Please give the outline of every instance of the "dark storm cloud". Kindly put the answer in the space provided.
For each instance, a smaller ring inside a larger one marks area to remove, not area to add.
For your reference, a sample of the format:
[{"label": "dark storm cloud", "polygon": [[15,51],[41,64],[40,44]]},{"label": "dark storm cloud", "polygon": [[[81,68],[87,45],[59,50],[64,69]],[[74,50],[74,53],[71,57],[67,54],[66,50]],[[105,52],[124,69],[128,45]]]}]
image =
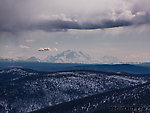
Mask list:
[{"label": "dark storm cloud", "polygon": [[[111,12],[111,7],[118,7],[114,5],[107,7],[104,6],[111,1],[107,0],[103,0],[101,1],[95,0],[87,2],[86,3],[87,6],[90,6],[90,8],[82,5],[78,8],[77,14],[75,14],[74,14],[74,10],[76,11],[77,9],[76,4],[70,4],[70,7],[65,4],[70,1],[69,0],[65,0],[61,1],[62,6],[57,5],[60,1],[55,0],[57,1],[42,0],[44,1],[36,0],[4,0],[0,0],[0,32],[9,32],[14,33],[22,31],[39,30],[48,31],[46,32],[66,31],[70,29],[78,29],[78,30],[82,29],[86,30],[91,29],[102,29],[118,27],[124,27],[133,25],[148,24],[150,23],[150,19],[149,8],[150,10],[148,3],[150,3],[149,0],[142,0],[144,1],[136,0],[113,0],[112,3],[118,3],[118,2],[122,3],[126,2],[132,4],[131,7],[124,9],[121,10],[117,8],[115,9],[116,15],[115,19],[112,19],[113,15],[111,14],[106,14]],[[45,17],[43,18],[39,17],[42,15],[47,15],[50,17]],[[124,12],[129,11],[127,10],[131,11],[131,14],[129,15]],[[65,16],[60,16],[60,15],[63,11],[64,15]],[[76,17],[76,21],[73,19],[75,15],[77,15]],[[80,0],[76,0],[76,2],[74,1],[75,2],[80,3]],[[97,4],[102,4],[98,7]],[[127,17],[132,15],[132,18]],[[123,18],[119,16],[124,15]],[[95,15],[97,16],[90,16],[92,15],[96,14]],[[61,10],[63,9],[67,9],[67,11],[65,10]],[[107,11],[104,9],[107,8]],[[98,13],[96,12],[101,12],[102,13]],[[117,15],[117,11],[119,12]],[[52,18],[55,17],[57,18]]]},{"label": "dark storm cloud", "polygon": [[15,32],[23,30],[43,30],[48,32],[63,31],[67,31],[69,29],[80,29],[78,30],[82,29],[86,30],[91,29],[101,29],[108,28],[119,27],[128,26],[134,24],[131,21],[121,20],[112,21],[114,20],[105,20],[101,22],[102,21],[93,23],[88,22],[84,23],[80,23],[73,21],[69,21],[57,20],[55,21],[48,21],[42,22],[36,25],[35,24],[31,25],[27,25],[17,24],[13,26],[7,27],[4,28],[0,26],[0,31],[3,32]]},{"label": "dark storm cloud", "polygon": [[41,30],[49,32],[63,31],[67,31],[69,29],[76,29],[80,30],[80,29],[84,30],[97,29],[103,29],[107,28],[122,27],[134,25],[147,24],[149,24],[150,22],[150,18],[149,14],[145,14],[145,15],[133,17],[135,18],[128,20],[119,19],[117,20],[104,20],[93,22],[79,22],[73,21],[57,20],[48,20],[41,22],[40,22],[36,24],[27,24],[22,22],[22,23],[11,24],[7,26],[3,25],[3,23],[1,23],[0,30],[2,32],[17,32],[27,30]]},{"label": "dark storm cloud", "polygon": [[57,31],[61,30],[74,29],[84,29],[82,30],[91,29],[101,29],[108,28],[119,27],[132,25],[132,22],[124,20],[119,20],[115,21],[111,20],[105,20],[101,22],[100,20],[100,22],[90,23],[91,22],[80,23],[73,21],[69,21],[57,20],[55,21],[50,21],[42,23],[39,25],[33,26],[36,28],[34,29],[39,29],[47,31],[52,31],[57,30],[55,31],[59,30]]}]

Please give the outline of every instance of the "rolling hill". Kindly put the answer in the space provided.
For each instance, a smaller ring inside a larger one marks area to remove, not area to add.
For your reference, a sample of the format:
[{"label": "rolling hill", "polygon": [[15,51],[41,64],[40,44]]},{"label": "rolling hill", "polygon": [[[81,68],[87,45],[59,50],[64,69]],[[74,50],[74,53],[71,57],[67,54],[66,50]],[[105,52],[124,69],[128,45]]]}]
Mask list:
[{"label": "rolling hill", "polygon": [[149,82],[149,76],[142,76],[130,74],[122,73],[113,73],[94,71],[76,70],[72,71],[54,72],[40,72],[28,69],[14,68],[10,69],[0,70],[0,77],[4,78],[5,76],[5,81],[1,79],[0,86],[0,112],[4,112],[19,113],[24,112],[22,113],[30,112],[44,108],[50,106],[54,106],[65,102],[69,102],[73,100],[76,100],[98,94],[101,94],[115,90],[120,90],[123,88],[127,88],[139,85],[145,84]]}]

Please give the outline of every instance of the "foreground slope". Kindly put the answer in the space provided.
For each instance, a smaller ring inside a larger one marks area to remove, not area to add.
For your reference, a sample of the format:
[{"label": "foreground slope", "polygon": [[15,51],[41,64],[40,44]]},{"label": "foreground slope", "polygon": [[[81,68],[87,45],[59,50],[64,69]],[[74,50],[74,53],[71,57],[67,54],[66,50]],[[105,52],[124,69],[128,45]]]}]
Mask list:
[{"label": "foreground slope", "polygon": [[138,113],[149,113],[150,111],[150,83],[146,83],[144,84],[135,86],[128,88],[124,88],[119,90],[115,90],[100,94],[98,94],[80,99],[69,102],[63,103],[55,106],[49,107],[39,110],[32,112],[33,113],[129,113],[133,112]]},{"label": "foreground slope", "polygon": [[139,85],[147,83],[149,81],[149,77],[147,76],[136,76],[136,75],[120,73],[121,74],[115,73],[98,72],[92,71],[83,71],[79,70],[75,71],[57,72],[51,73],[39,72],[31,70],[25,69],[19,69],[13,68],[15,69],[1,70],[0,73],[0,77],[6,78],[8,78],[4,81],[1,80],[0,85],[0,112],[6,112],[17,113],[24,112],[22,113],[34,111],[49,106],[53,106],[62,103],[86,97],[93,95],[110,91]]}]

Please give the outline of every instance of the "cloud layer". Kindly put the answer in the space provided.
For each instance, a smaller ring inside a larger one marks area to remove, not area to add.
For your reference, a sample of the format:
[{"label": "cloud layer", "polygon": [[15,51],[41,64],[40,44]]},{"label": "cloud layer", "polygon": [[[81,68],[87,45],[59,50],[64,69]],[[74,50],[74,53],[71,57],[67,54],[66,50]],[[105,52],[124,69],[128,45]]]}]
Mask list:
[{"label": "cloud layer", "polygon": [[41,48],[37,51],[45,52],[43,51],[52,51],[52,49],[50,48]]},{"label": "cloud layer", "polygon": [[54,49],[48,48],[41,48],[37,51],[43,52],[48,51],[52,52],[55,51],[57,52],[59,50],[56,48],[52,48]]},{"label": "cloud layer", "polygon": [[20,0],[0,0],[0,32],[17,32],[31,30],[41,30],[49,32],[60,31],[66,31],[69,29],[86,29],[84,30],[91,29],[100,29],[117,27],[121,27],[134,25],[149,24],[150,22],[149,6],[150,2],[149,0],[111,0],[113,1],[107,0],[89,0],[88,2],[85,0],[71,0],[73,1],[65,0],[60,1],[58,0]]}]

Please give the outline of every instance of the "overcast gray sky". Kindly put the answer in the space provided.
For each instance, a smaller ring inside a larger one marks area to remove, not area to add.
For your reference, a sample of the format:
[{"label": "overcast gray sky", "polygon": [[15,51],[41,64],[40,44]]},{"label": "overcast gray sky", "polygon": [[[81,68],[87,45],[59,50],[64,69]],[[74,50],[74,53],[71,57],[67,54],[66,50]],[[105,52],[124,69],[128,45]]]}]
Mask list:
[{"label": "overcast gray sky", "polygon": [[92,56],[97,57],[105,56],[106,55],[111,56],[115,56],[119,58],[123,61],[150,61],[150,12],[149,14],[150,9],[149,4],[150,4],[150,0],[84,0],[0,0],[0,57],[11,58],[16,58],[20,56],[25,57],[35,56],[39,58],[44,58],[48,55],[54,55],[62,51],[69,49],[86,52]]}]

